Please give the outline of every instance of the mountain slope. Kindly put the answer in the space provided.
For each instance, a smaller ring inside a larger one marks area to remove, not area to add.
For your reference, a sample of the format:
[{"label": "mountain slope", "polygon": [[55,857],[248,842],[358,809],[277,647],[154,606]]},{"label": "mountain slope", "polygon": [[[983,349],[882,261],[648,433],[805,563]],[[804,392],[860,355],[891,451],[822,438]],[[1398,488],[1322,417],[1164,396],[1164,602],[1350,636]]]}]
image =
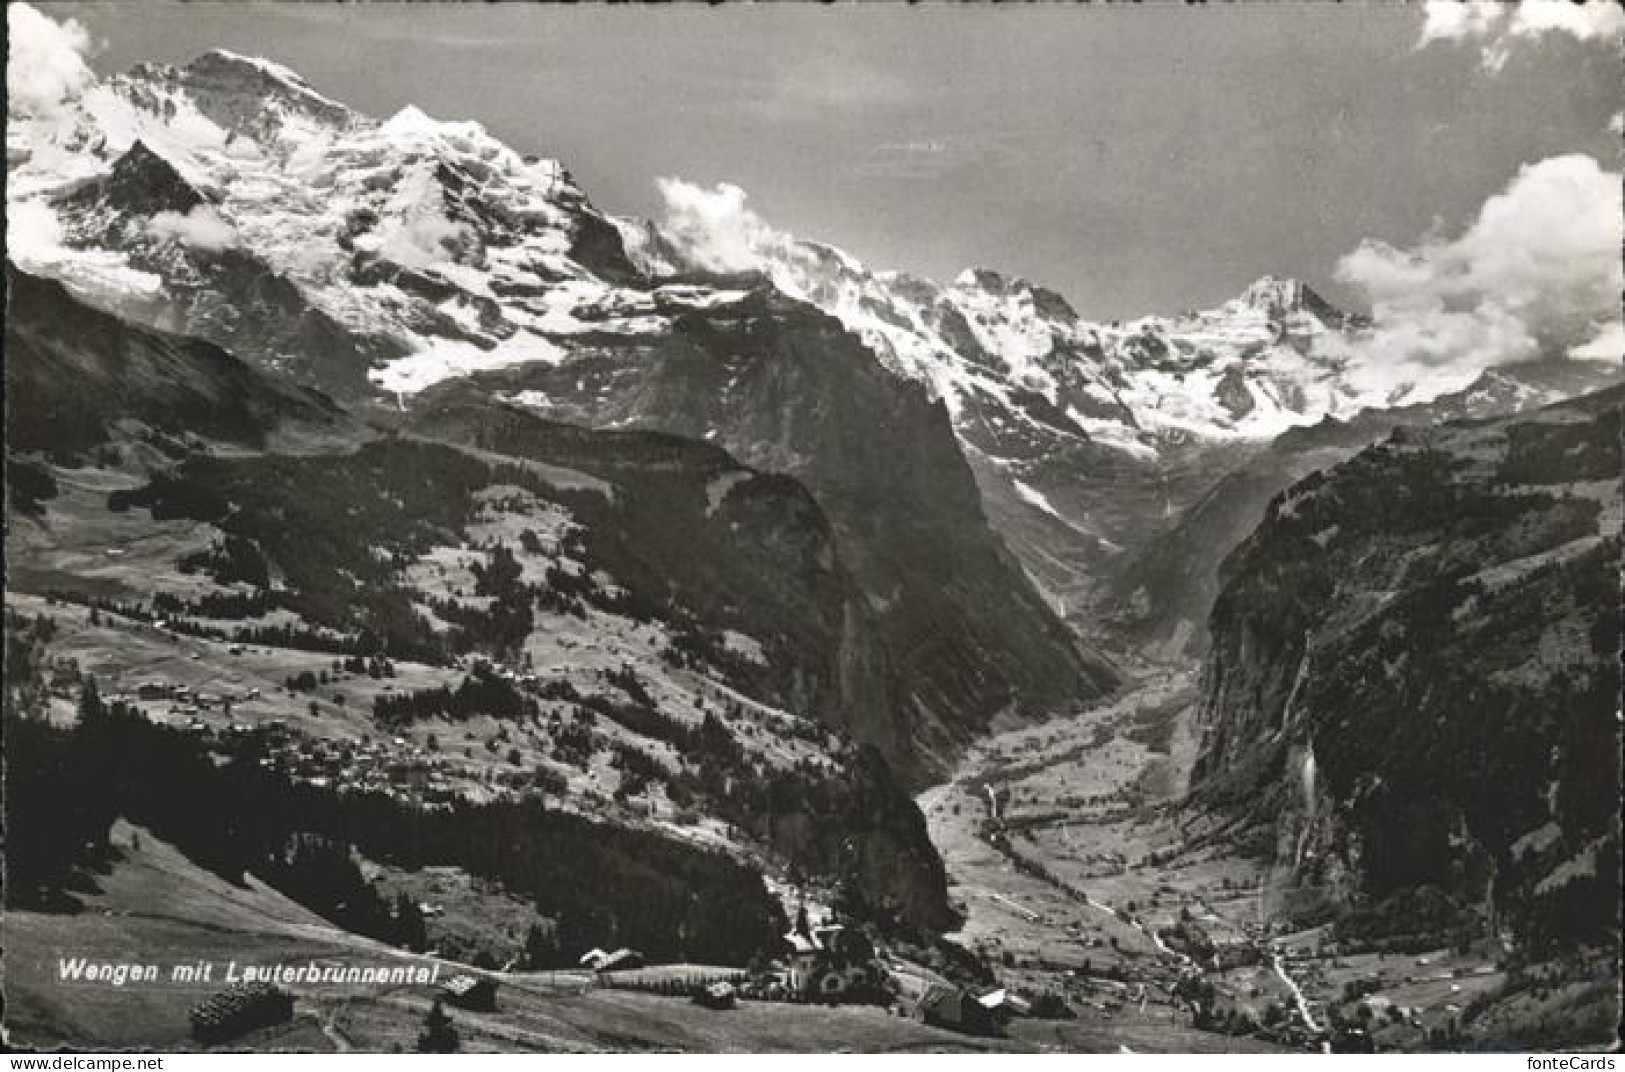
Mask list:
[{"label": "mountain slope", "polygon": [[180,436],[193,435],[256,448],[275,443],[335,441],[361,434],[358,424],[324,395],[261,374],[219,348],[202,341],[133,327],[74,298],[63,285],[18,271],[8,264],[6,333],[7,449],[71,454],[106,441],[115,422],[138,421],[155,431]]},{"label": "mountain slope", "polygon": [[[1264,521],[1224,565],[1199,718],[1204,731],[1193,799],[1251,817],[1275,855],[1276,901],[1288,914],[1357,907],[1339,926],[1352,936],[1415,934],[1418,928],[1505,928],[1538,953],[1617,940],[1618,816],[1604,786],[1618,782],[1615,712],[1619,691],[1620,391],[1616,389],[1518,417],[1396,432],[1389,440],[1298,484],[1272,502]],[[1438,890],[1451,911],[1424,919],[1411,915],[1419,890]]]},{"label": "mountain slope", "polygon": [[339,780],[400,800],[425,791],[435,803],[531,800],[671,843],[673,861],[719,850],[754,873],[799,875],[815,892],[849,888],[877,919],[919,934],[951,924],[944,877],[919,815],[887,761],[854,741],[861,713],[884,718],[889,684],[851,654],[871,647],[870,622],[818,501],[794,478],[745,468],[718,446],[644,430],[600,431],[553,422],[454,384],[393,421],[366,428],[324,396],[248,367],[214,345],[137,326],[85,306],[58,284],[13,271],[7,345],[14,462],[47,483],[26,525],[7,526],[10,589],[49,595],[44,614],[72,622],[72,651],[113,695],[162,692],[148,719],[181,727],[206,747],[255,726],[273,739],[276,772],[317,797]]},{"label": "mountain slope", "polygon": [[911,772],[929,773],[999,715],[1034,717],[1052,705],[1111,688],[1116,676],[1102,660],[1079,653],[986,526],[974,481],[956,446],[945,412],[916,386],[890,375],[837,322],[772,290],[758,289],[733,303],[687,314],[668,333],[631,348],[604,341],[580,349],[574,364],[528,364],[479,376],[482,387],[571,420],[598,426],[660,428],[719,442],[751,465],[794,475],[813,491],[836,530],[840,552],[866,596],[856,615],[873,618],[881,644],[850,650],[851,659],[871,661],[894,685],[883,717],[860,711],[857,735],[876,744]]}]

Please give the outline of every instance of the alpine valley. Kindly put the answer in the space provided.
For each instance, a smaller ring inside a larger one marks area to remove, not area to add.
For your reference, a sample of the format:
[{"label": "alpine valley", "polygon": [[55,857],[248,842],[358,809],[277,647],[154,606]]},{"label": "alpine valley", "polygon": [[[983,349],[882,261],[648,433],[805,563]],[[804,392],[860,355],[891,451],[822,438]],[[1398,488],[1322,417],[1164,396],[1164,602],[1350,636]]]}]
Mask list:
[{"label": "alpine valley", "polygon": [[[559,161],[521,156],[473,122],[363,115],[269,61],[213,50],[180,67],[144,64],[92,84],[57,108],[7,118],[5,1029],[25,1047],[403,1049],[444,999],[464,1048],[490,1050],[1192,1050],[1545,1048],[1610,1045],[1618,1018],[1619,366],[1548,353],[1457,381],[1374,386],[1358,365],[1374,328],[1296,280],[1266,276],[1215,309],[1092,323],[1051,289],[983,267],[939,284],[764,227],[726,256],[682,223],[606,216]],[[209,986],[83,987],[58,971],[64,949],[98,962],[259,961],[430,964],[498,995],[488,1009],[431,986],[287,985],[291,1009],[224,1041],[198,1027]]]}]

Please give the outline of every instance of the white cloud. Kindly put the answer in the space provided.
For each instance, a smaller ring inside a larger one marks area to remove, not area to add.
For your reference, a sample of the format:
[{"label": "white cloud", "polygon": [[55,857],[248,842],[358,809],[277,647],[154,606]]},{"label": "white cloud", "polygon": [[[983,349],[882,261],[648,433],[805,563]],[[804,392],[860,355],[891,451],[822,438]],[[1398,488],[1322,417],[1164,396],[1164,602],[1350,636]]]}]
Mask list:
[{"label": "white cloud", "polygon": [[154,215],[147,226],[148,233],[160,239],[177,241],[192,248],[217,251],[234,246],[237,241],[236,231],[212,206],[198,205],[185,214],[167,211]]},{"label": "white cloud", "polygon": [[7,70],[8,114],[40,116],[52,114],[94,81],[94,75],[83,58],[90,46],[89,34],[77,20],[69,19],[59,23],[24,3],[11,3],[7,9],[8,53]]},{"label": "white cloud", "polygon": [[1621,244],[1625,237],[1621,214],[1620,173],[1607,171],[1590,156],[1573,154],[1525,165],[1504,190],[1486,200],[1473,224],[1455,239],[1430,236],[1408,250],[1369,240],[1339,261],[1337,275],[1369,296],[1373,314],[1372,332],[1356,344],[1352,372],[1367,391],[1409,382],[1434,393],[1464,384],[1486,366],[1545,356],[1591,357],[1600,355],[1620,333]]},{"label": "white cloud", "polygon": [[382,257],[405,268],[420,269],[445,261],[452,256],[452,247],[467,239],[465,229],[439,212],[431,210],[422,212],[401,222],[389,231],[378,250]]},{"label": "white cloud", "polygon": [[1488,37],[1497,33],[1507,12],[1505,4],[1494,0],[1487,2],[1461,2],[1457,0],[1429,0],[1423,7],[1425,19],[1419,44],[1425,45],[1434,41],[1455,41],[1475,37]]},{"label": "white cloud", "polygon": [[1578,5],[1567,0],[1523,0],[1517,4],[1497,0],[1429,0],[1423,5],[1425,16],[1417,47],[1436,42],[1479,42],[1483,66],[1492,72],[1500,70],[1507,62],[1516,43],[1533,41],[1551,34],[1565,34],[1582,41],[1617,41],[1625,28],[1625,10],[1614,0],[1596,0]]},{"label": "white cloud", "polygon": [[769,226],[748,204],[745,191],[726,182],[710,189],[671,176],[657,179],[657,186],[665,204],[665,218],[660,226],[663,234],[686,259],[697,266],[717,271],[739,271],[762,267],[765,253],[786,244],[789,237]]},{"label": "white cloud", "polygon": [[8,256],[21,266],[26,267],[52,259],[61,248],[62,230],[57,214],[43,201],[32,200],[17,202],[8,202],[6,212],[6,243]]},{"label": "white cloud", "polygon": [[1625,323],[1617,320],[1604,326],[1595,338],[1570,351],[1570,356],[1577,359],[1607,362],[1618,364],[1625,358]]}]

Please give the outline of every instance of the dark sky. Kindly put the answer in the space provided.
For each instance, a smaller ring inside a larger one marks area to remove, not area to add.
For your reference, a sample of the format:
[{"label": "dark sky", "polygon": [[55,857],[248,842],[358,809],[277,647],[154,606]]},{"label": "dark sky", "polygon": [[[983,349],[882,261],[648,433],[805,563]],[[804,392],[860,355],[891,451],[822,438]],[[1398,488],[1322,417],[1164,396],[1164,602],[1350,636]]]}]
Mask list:
[{"label": "dark sky", "polygon": [[841,246],[873,266],[905,268],[943,279],[974,263],[1016,272],[1065,292],[1086,315],[1125,316],[1213,304],[1265,272],[1300,276],[1346,300],[1330,279],[1336,260],[1367,236],[1409,246],[1435,225],[1454,235],[1524,164],[1563,152],[1586,151],[1616,169],[1619,143],[1607,126],[1620,107],[1618,56],[1604,43],[1555,33],[1520,40],[1501,70],[1487,69],[1475,41],[1444,41],[1417,48],[1424,13],[1417,5],[1300,3],[1197,6],[646,7],[191,5],[49,4],[49,14],[82,20],[98,44],[91,65],[106,74],[141,60],[180,61],[216,45],[289,64],[321,91],[381,117],[411,102],[440,119],[474,118],[519,150],[560,157],[601,207],[614,213],[657,214],[656,176],[739,184],[773,225]]}]

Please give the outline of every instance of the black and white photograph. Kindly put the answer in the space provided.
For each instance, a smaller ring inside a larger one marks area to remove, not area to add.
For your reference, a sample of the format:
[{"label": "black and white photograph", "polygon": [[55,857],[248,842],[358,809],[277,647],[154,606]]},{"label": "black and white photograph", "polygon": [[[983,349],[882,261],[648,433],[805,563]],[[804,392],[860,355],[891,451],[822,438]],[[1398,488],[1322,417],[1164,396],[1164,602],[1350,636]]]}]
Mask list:
[{"label": "black and white photograph", "polygon": [[972,1054],[1017,1065],[1037,1054],[1504,1054],[1508,1068],[1618,1049],[1621,996],[1621,635],[1625,6],[1612,0],[1133,3],[211,3],[18,0],[7,5],[2,1039],[15,1054],[125,1054],[136,1072],[246,1054],[585,1054]]}]

